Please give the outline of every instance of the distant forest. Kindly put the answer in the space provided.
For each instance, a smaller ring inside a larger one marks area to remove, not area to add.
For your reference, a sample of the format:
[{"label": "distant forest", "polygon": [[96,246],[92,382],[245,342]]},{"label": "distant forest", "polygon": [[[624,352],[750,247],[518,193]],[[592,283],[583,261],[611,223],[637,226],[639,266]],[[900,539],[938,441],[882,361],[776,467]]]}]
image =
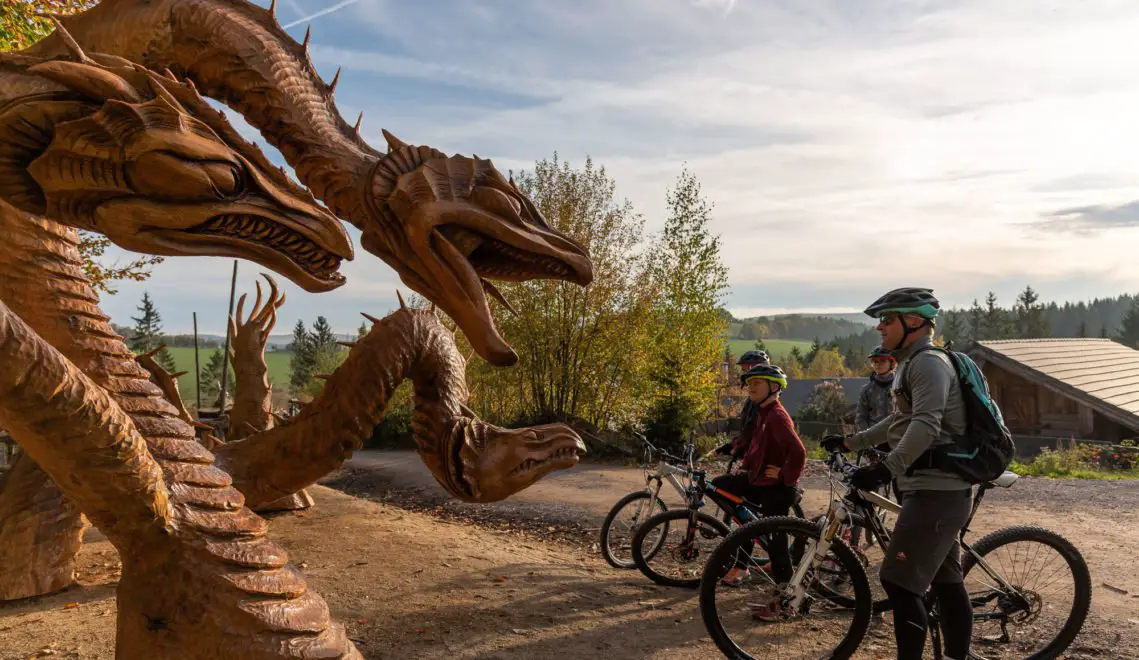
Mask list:
[{"label": "distant forest", "polygon": [[[938,335],[951,342],[956,350],[967,350],[976,340],[1060,337],[1100,337],[1109,338],[1134,348],[1139,348],[1139,296],[1127,294],[1085,302],[1041,303],[1037,292],[1029,286],[1019,294],[1011,306],[1003,307],[991,291],[983,301],[976,300],[969,307],[943,310],[938,320]],[[837,350],[849,370],[865,370],[865,355],[879,344],[880,337],[874,328],[847,319],[821,315],[780,315],[731,321],[728,332],[729,336],[740,339],[787,339],[816,340],[812,352],[821,348]]]}]

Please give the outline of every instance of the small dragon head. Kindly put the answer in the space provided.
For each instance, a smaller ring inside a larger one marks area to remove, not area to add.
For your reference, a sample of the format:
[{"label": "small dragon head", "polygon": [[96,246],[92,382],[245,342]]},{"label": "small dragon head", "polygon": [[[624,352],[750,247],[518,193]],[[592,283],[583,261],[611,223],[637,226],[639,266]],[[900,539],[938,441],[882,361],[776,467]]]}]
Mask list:
[{"label": "small dragon head", "polygon": [[340,286],[345,279],[337,272],[342,259],[352,259],[352,245],[339,221],[267,160],[253,145],[242,140],[224,117],[206,104],[192,86],[113,56],[83,54],[74,47],[80,61],[48,60],[27,67],[26,71],[63,86],[70,93],[78,93],[94,110],[55,125],[48,144],[27,167],[34,208],[29,209],[71,226],[100,233],[122,248],[148,254],[228,256],[249,259],[286,276],[307,291],[326,291]]},{"label": "small dragon head", "polygon": [[454,418],[441,458],[442,464],[436,475],[439,482],[450,494],[464,501],[485,503],[502,500],[530,486],[552,472],[575,466],[587,449],[579,436],[566,424],[552,424],[516,429],[504,429],[483,421],[473,416]]},{"label": "small dragon head", "polygon": [[489,280],[522,281],[533,279],[559,279],[587,286],[593,279],[592,264],[585,248],[549,225],[534,204],[488,160],[457,155],[448,156],[432,147],[407,145],[384,130],[390,151],[374,166],[371,195],[367,195],[370,221],[362,225],[362,246],[398,271],[402,281],[446,312],[458,324],[478,354],[492,364],[506,366],[516,363],[517,356],[497,330],[487,299],[487,294],[510,306]]}]

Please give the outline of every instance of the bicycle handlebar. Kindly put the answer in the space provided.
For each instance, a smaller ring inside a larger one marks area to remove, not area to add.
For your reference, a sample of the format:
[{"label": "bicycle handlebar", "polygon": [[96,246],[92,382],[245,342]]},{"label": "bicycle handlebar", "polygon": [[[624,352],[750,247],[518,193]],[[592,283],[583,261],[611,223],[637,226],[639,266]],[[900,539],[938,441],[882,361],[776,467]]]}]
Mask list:
[{"label": "bicycle handlebar", "polygon": [[825,461],[828,467],[833,471],[842,475],[844,482],[847,481],[856,469],[843,455],[841,451],[832,451]]}]

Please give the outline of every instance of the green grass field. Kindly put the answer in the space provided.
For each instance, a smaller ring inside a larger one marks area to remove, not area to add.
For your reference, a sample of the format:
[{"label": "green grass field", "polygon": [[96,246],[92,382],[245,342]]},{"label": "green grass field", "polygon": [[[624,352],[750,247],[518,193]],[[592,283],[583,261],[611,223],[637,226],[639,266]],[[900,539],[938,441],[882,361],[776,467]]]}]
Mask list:
[{"label": "green grass field", "polygon": [[[188,403],[193,403],[196,393],[194,374],[194,364],[193,349],[189,347],[169,347],[168,349],[176,362],[178,371],[189,372],[179,379],[179,386],[183,399]],[[287,391],[290,374],[289,363],[293,353],[283,351],[279,352],[266,352],[266,359],[270,380],[276,392],[283,392]],[[812,342],[803,340],[768,339],[764,341],[772,358],[777,362],[786,358],[793,347],[798,346],[803,353],[809,352]],[[754,340],[727,339],[732,356],[737,358],[745,351],[754,347]],[[200,367],[205,367],[209,360],[211,353],[216,349],[210,348],[201,348],[199,354]]]},{"label": "green grass field", "polygon": [[[780,339],[765,339],[764,343],[771,358],[777,362],[786,358],[793,348],[797,346],[804,354],[809,351],[812,345],[812,341]],[[726,339],[732,355],[737,358],[744,352],[754,348],[755,340]]]},{"label": "green grass field", "polygon": [[[193,403],[196,395],[194,372],[194,349],[190,347],[169,347],[168,349],[177,364],[178,371],[185,371],[190,372],[179,378],[179,387],[181,395],[186,403]],[[289,364],[292,356],[292,352],[267,352],[265,356],[269,374],[270,382],[275,391],[285,391],[288,387],[290,372]],[[199,352],[199,365],[204,368],[215,348],[201,348]]]}]

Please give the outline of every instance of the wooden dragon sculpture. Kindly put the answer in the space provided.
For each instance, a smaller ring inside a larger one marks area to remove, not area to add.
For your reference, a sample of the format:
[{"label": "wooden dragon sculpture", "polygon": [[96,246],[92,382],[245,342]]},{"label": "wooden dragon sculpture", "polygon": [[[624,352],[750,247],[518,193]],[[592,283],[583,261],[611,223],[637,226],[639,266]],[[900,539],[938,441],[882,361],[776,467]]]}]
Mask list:
[{"label": "wooden dragon sculpture", "polygon": [[[485,277],[508,279],[555,277],[587,284],[592,275],[585,250],[546,225],[534,205],[487,162],[390,141],[389,154],[378,154],[348,133],[331,103],[331,88],[303,66],[317,98],[275,77],[304,48],[291,42],[266,11],[240,2],[108,2],[70,21],[75,41],[62,30],[27,52],[0,56],[0,224],[10,240],[0,246],[10,270],[0,281],[0,422],[27,452],[0,486],[0,548],[30,576],[20,587],[37,594],[62,586],[51,581],[79,547],[80,510],[114,542],[124,560],[119,592],[118,656],[195,658],[360,657],[281,549],[265,538],[267,524],[247,509],[296,492],[338,466],[378,421],[391,391],[406,376],[416,384],[415,432],[420,453],[441,484],[456,497],[474,501],[497,500],[531,484],[549,471],[575,465],[582,441],[564,425],[507,431],[481,422],[466,410],[463,362],[449,333],[431,312],[403,310],[376,324],[329,381],[323,394],[290,423],[272,429],[249,421],[249,436],[209,452],[107,323],[80,268],[73,227],[102,232],[122,247],[158,255],[209,254],[252,259],[316,292],[342,283],[335,267],[352,252],[342,228],[313,198],[275,169],[200,98],[192,81],[239,109],[275,143],[324,202],[362,228],[365,248],[396,267],[404,281],[452,315],[480,353],[493,363],[510,364],[513,354],[497,332],[482,292],[496,293]],[[170,61],[163,76],[134,41],[147,22]],[[271,35],[278,49],[228,41],[233,24]],[[249,50],[280,57],[257,70],[232,53],[204,56],[213,40],[256,60]],[[128,35],[118,47],[104,39],[109,28]],[[171,55],[185,51],[182,66]]]}]

